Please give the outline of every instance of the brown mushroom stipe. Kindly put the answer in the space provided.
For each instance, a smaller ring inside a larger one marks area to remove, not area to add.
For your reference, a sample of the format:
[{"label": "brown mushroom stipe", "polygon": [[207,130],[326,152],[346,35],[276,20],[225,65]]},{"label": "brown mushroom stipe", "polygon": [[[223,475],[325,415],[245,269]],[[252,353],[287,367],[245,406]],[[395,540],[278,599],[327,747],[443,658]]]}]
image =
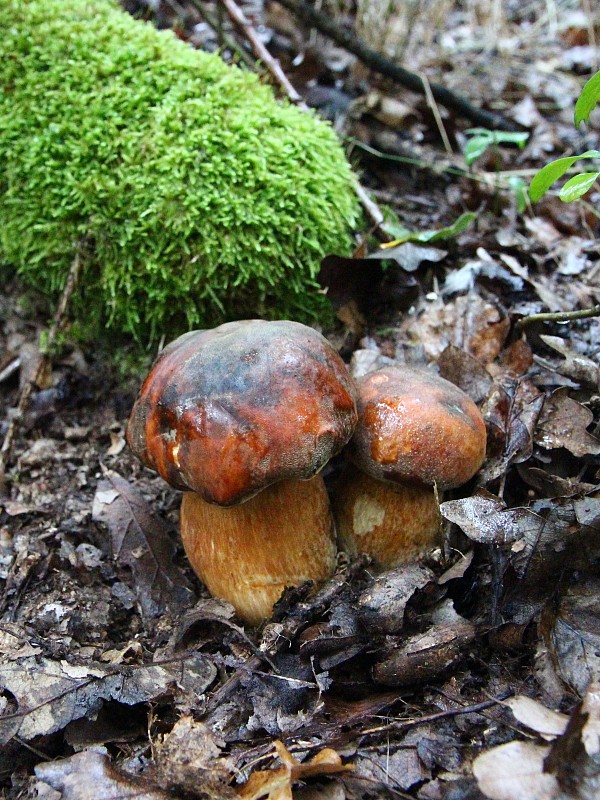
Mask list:
[{"label": "brown mushroom stipe", "polygon": [[[238,615],[254,626],[271,615],[272,608],[286,587],[299,585],[309,580],[324,581],[333,571],[336,559],[334,528],[327,493],[321,475],[307,481],[289,480],[276,483],[243,504],[230,508],[218,507],[203,500],[198,494],[187,492],[183,495],[181,510],[181,532],[185,551],[192,566],[211,594],[231,602],[236,608]],[[268,524],[272,536],[265,548],[265,508],[268,504]]]},{"label": "brown mushroom stipe", "polygon": [[435,492],[428,487],[412,486],[382,482],[359,471],[350,465],[342,474],[332,495],[333,511],[336,520],[340,547],[352,556],[366,552],[377,565],[388,568],[417,559],[440,540],[441,520]]},{"label": "brown mushroom stipe", "polygon": [[[192,564],[209,586],[223,585],[220,575],[208,575],[208,567],[198,565],[203,546],[192,541],[194,537],[211,536],[214,549],[221,544],[212,529],[218,524],[222,533],[220,539],[235,562],[227,567],[229,577],[235,575],[237,552],[247,547],[248,531],[242,531],[240,521],[252,523],[253,552],[261,540],[266,551],[258,569],[273,561],[271,547],[282,554],[288,529],[297,536],[296,515],[302,515],[301,503],[322,504],[322,500],[307,501],[305,488],[301,482],[310,479],[348,442],[356,422],[355,386],[342,360],[326,339],[312,329],[296,322],[254,320],[224,324],[213,330],[188,332],[166,347],[155,362],[134,405],[127,429],[127,441],[134,454],[176,488],[198,493],[207,509],[186,499],[183,506],[186,545]],[[327,506],[326,518],[312,530],[299,533],[312,544],[298,550],[308,561],[273,577],[274,584],[321,580],[333,569],[330,513]],[[280,494],[263,489],[287,480],[287,519],[277,510],[272,518],[269,498]],[[248,515],[232,508],[230,533],[225,533],[224,511],[212,505],[233,506],[252,499],[254,505]],[[253,604],[245,598],[238,602],[229,592],[227,596],[243,617],[243,609]],[[324,556],[316,567],[313,553],[319,535]],[[210,564],[221,570],[224,561],[212,553]],[[267,617],[274,599],[261,603]],[[316,481],[311,492],[324,496]],[[295,485],[299,499],[293,501]],[[304,520],[312,518],[308,508]],[[215,522],[209,521],[212,508]]]},{"label": "brown mushroom stipe", "polygon": [[358,400],[359,422],[347,450],[348,457],[361,472],[351,472],[339,481],[334,493],[333,502],[340,541],[352,552],[367,552],[380,566],[388,568],[406,562],[440,542],[439,510],[433,486],[441,490],[460,486],[472,477],[484,461],[486,445],[486,428],[479,409],[463,391],[448,381],[426,371],[403,366],[384,368],[368,374],[358,381]]}]

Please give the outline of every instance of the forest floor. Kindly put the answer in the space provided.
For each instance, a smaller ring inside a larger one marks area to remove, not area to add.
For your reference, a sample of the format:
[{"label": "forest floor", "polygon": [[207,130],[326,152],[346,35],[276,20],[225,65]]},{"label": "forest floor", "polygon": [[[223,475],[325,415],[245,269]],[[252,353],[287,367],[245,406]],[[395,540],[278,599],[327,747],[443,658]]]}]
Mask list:
[{"label": "forest floor", "polygon": [[[374,3],[330,17],[434,82],[529,133],[524,147],[492,144],[468,167],[464,154],[471,121],[381,75],[276,4],[242,6],[302,97],[333,120],[370,195],[385,211],[384,237],[412,239],[382,255],[375,236],[365,237],[353,261],[330,253],[321,271],[340,322],[328,335],[357,375],[389,362],[432,365],[480,404],[488,429],[488,455],[482,470],[468,485],[445,496],[444,544],[422,562],[379,575],[368,562],[340,555],[337,573],[325,587],[289,590],[262,629],[243,628],[228,605],[210,598],[185,561],[177,534],[180,496],[129,454],[124,437],[127,417],[151,355],[135,370],[129,357],[64,341],[38,379],[12,443],[0,512],[0,797],[50,800],[195,798],[416,798],[434,800],[600,798],[600,316],[562,321],[532,319],[533,314],[587,309],[600,303],[600,190],[567,206],[552,191],[534,206],[524,201],[522,188],[548,160],[600,147],[598,110],[579,131],[573,124],[573,105],[585,81],[598,69],[600,24],[572,5],[545,3],[436,4],[409,20],[408,9],[387,15]],[[0,438],[6,436],[22,391],[38,370],[40,340],[48,319],[14,282],[0,299]],[[215,49],[220,39],[192,3],[161,3],[157,21],[199,46]],[[469,226],[432,239],[422,233],[449,228],[465,213]],[[247,50],[245,38],[226,21],[225,33]]]}]

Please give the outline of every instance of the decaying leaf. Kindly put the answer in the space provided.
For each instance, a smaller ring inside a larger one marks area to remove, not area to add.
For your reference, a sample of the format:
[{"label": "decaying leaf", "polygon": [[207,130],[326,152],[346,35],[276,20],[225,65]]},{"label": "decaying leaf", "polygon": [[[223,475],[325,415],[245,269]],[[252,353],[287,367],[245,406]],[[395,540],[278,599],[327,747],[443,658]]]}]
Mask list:
[{"label": "decaying leaf", "polygon": [[379,785],[398,790],[405,791],[416,784],[421,783],[432,776],[419,757],[416,742],[411,746],[403,741],[402,746],[391,752],[388,746],[359,755],[356,761],[356,776],[368,779],[370,791],[374,793]]},{"label": "decaying leaf", "polygon": [[600,594],[600,581],[591,579],[571,586],[561,599],[550,635],[549,647],[553,653],[563,680],[582,697],[591,684],[600,680],[600,618],[598,614],[598,598]]},{"label": "decaying leaf", "polygon": [[445,502],[440,505],[441,514],[448,520],[457,524],[470,539],[481,543],[499,545],[509,544],[523,537],[527,531],[535,530],[543,524],[543,520],[530,510],[525,508],[506,509],[504,502],[498,498],[491,496],[474,495],[468,498]]},{"label": "decaying leaf", "polygon": [[511,464],[518,464],[529,459],[533,451],[533,433],[544,399],[542,394],[524,380],[503,385],[495,384],[490,393],[482,409],[488,432],[488,458],[478,477],[478,482],[483,485],[503,475]]},{"label": "decaying leaf", "polygon": [[238,791],[238,796],[244,800],[293,800],[292,789],[294,782],[313,777],[331,776],[353,769],[353,765],[344,765],[337,752],[329,748],[323,749],[307,762],[300,762],[294,758],[280,741],[276,741],[274,745],[282,766],[273,770],[260,770],[253,772],[248,780]]},{"label": "decaying leaf", "polygon": [[517,720],[545,738],[552,739],[565,732],[569,717],[559,712],[546,708],[543,704],[532,698],[522,695],[517,695],[506,700],[505,704],[509,707]]},{"label": "decaying leaf", "polygon": [[554,775],[544,772],[544,761],[550,751],[549,747],[535,744],[531,742],[514,741],[501,745],[479,755],[473,762],[473,772],[477,780],[479,788],[489,800],[553,800],[557,797],[559,789],[558,781]]},{"label": "decaying leaf", "polygon": [[535,442],[546,449],[551,449],[563,447],[577,457],[600,454],[600,440],[586,430],[593,420],[593,415],[590,410],[570,397],[566,388],[559,388],[550,397],[545,400],[535,433]]},{"label": "decaying leaf", "polygon": [[91,662],[83,666],[76,666],[64,661],[56,661],[42,657],[30,656],[13,660],[0,666],[0,686],[14,698],[0,718],[0,743],[7,743],[15,734],[25,741],[61,730],[72,721],[97,712],[105,701],[111,700],[130,706],[160,697],[177,684],[193,683],[197,692],[203,692],[215,678],[216,669],[209,659],[199,654],[164,665],[112,666]]},{"label": "decaying leaf", "polygon": [[61,800],[126,800],[131,797],[137,800],[168,800],[171,796],[141,777],[130,775],[112,765],[104,748],[97,750],[86,750],[62,760],[40,764],[34,768],[37,778],[60,793]]},{"label": "decaying leaf", "polygon": [[486,302],[473,292],[449,302],[435,302],[428,306],[425,310],[410,326],[407,331],[408,335],[422,344],[428,357],[433,360],[437,359],[448,345],[454,345],[470,354],[485,365],[495,360],[501,351],[510,328],[510,320],[495,306]]},{"label": "decaying leaf", "polygon": [[183,716],[175,725],[169,734],[155,748],[156,756],[157,779],[162,787],[174,792],[182,792],[216,800],[228,800],[237,796],[229,784],[234,774],[233,762],[221,753],[225,745],[204,723],[194,721],[191,716]]},{"label": "decaying leaf", "polygon": [[539,337],[546,345],[562,355],[565,360],[558,365],[558,370],[563,374],[580,383],[586,384],[598,390],[600,384],[600,366],[590,358],[574,351],[569,345],[566,340],[556,336],[542,335]]},{"label": "decaying leaf", "polygon": [[468,353],[453,345],[449,345],[442,353],[437,361],[437,365],[440,375],[456,385],[469,395],[476,404],[486,398],[493,384],[492,377],[478,360]]},{"label": "decaying leaf", "polygon": [[372,630],[383,633],[393,633],[398,631],[403,627],[406,604],[416,592],[434,580],[433,573],[428,569],[418,564],[407,564],[387,571],[374,579],[358,598],[358,611],[360,620],[367,630]]},{"label": "decaying leaf", "polygon": [[138,489],[114,472],[105,472],[105,479],[99,482],[92,509],[92,516],[95,521],[107,525],[111,538],[113,555],[118,564],[131,569],[141,613],[147,618],[156,617],[167,608],[189,604],[193,596],[189,584],[182,571],[173,564],[175,549],[168,527],[152,512]]}]

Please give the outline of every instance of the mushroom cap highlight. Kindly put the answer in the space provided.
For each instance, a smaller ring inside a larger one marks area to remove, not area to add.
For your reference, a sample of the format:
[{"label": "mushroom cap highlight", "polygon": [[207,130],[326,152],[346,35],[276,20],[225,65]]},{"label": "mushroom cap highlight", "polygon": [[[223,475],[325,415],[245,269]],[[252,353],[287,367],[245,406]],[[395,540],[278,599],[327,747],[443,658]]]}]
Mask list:
[{"label": "mushroom cap highlight", "polygon": [[177,489],[195,491],[209,502],[226,506],[238,504],[277,481],[292,478],[307,479],[314,475],[348,442],[357,420],[354,384],[342,359],[326,339],[314,329],[293,321],[247,321],[226,323],[214,329],[188,332],[167,346],[157,358],[134,405],[127,428],[127,442],[135,455]]},{"label": "mushroom cap highlight", "polygon": [[459,388],[445,379],[423,370],[402,366],[391,366],[368,374],[358,381],[358,401],[359,421],[349,447],[349,456],[356,466],[372,477],[397,483],[412,483],[424,485],[437,485],[441,490],[461,486],[477,472],[484,460],[486,448],[486,428],[481,413],[473,401]]}]

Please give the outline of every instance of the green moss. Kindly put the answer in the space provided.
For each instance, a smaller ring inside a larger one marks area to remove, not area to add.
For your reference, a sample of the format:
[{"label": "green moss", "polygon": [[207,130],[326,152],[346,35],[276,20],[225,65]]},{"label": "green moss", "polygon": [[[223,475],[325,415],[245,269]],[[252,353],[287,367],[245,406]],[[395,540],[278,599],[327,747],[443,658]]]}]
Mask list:
[{"label": "green moss", "polygon": [[24,282],[55,297],[64,284],[77,241],[88,236],[93,249],[78,296],[79,313],[144,340],[245,316],[289,317],[306,321],[322,315],[326,305],[314,282],[320,257],[328,251],[348,249],[357,213],[349,166],[330,126],[280,101],[250,73],[225,65],[217,56],[195,51],[172,35],[130,18],[110,0],[0,0],[0,261],[19,272]]}]

